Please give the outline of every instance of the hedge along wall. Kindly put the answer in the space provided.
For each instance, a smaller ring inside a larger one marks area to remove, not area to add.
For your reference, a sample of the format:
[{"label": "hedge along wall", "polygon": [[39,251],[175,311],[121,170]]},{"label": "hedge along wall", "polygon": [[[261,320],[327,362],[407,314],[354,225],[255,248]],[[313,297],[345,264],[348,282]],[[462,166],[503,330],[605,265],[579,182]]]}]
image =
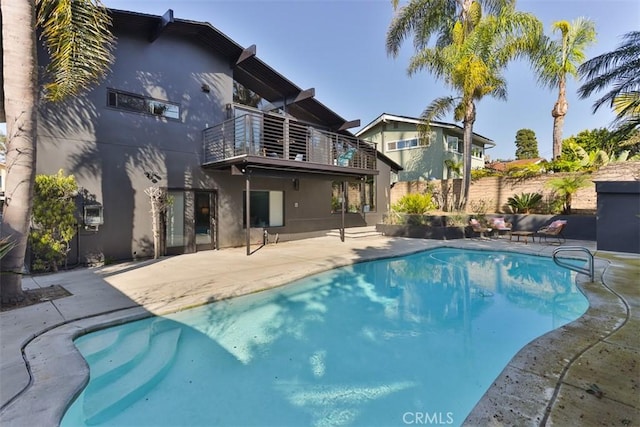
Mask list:
[{"label": "hedge along wall", "polygon": [[[539,192],[546,198],[552,194],[552,190],[545,186],[546,181],[567,175],[566,173],[555,173],[542,175],[530,178],[487,177],[472,181],[470,188],[467,209],[470,213],[472,204],[484,201],[487,205],[488,211],[501,212],[511,212],[506,204],[508,198],[517,194]],[[640,161],[630,161],[618,163],[612,163],[591,174],[591,184],[587,187],[581,189],[572,197],[572,210],[578,213],[595,213],[597,205],[597,197],[594,181],[640,181]],[[394,184],[391,190],[391,203],[395,203],[403,196],[408,193],[425,191],[428,183],[424,181],[402,181]],[[461,183],[460,179],[452,180],[436,180],[431,182],[440,193],[450,199],[452,194],[458,194]]]}]

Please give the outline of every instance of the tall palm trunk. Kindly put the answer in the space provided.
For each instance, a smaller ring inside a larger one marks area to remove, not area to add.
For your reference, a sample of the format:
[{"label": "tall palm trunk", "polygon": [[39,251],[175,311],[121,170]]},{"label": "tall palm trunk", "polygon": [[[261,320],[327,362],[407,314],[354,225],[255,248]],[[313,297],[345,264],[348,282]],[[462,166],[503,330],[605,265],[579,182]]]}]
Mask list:
[{"label": "tall palm trunk", "polygon": [[473,125],[476,117],[475,106],[472,100],[466,102],[465,115],[463,121],[463,169],[461,191],[461,197],[458,204],[460,210],[466,209],[469,193],[471,177],[471,151],[472,147]]},{"label": "tall palm trunk", "polygon": [[556,159],[560,157],[562,153],[562,138],[564,121],[568,108],[568,103],[566,99],[566,80],[564,76],[560,78],[559,85],[559,92],[557,100],[552,111],[552,117],[554,118],[553,131],[553,158]]},{"label": "tall palm trunk", "polygon": [[10,303],[23,299],[21,281],[30,223],[32,195],[35,175],[37,100],[37,61],[35,31],[35,6],[33,0],[1,0],[2,24],[4,105],[7,128],[7,143],[6,164],[7,168],[6,201],[2,222],[2,236],[9,236],[15,243],[14,248],[0,260],[2,273],[0,283],[0,294],[2,303]]}]

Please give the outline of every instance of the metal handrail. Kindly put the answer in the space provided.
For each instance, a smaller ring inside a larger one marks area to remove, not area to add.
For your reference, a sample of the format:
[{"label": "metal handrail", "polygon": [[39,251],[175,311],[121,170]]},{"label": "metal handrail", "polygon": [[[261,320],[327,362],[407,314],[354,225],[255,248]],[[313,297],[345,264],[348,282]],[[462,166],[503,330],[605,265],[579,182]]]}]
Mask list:
[{"label": "metal handrail", "polygon": [[[587,274],[590,278],[591,281],[594,281],[595,274],[594,265],[594,256],[587,248],[579,246],[565,246],[557,248],[553,251],[553,261],[559,266],[564,267],[582,274]],[[557,258],[557,254],[561,252],[569,252],[572,251],[579,251],[588,254],[588,269],[583,267],[576,266],[568,263],[563,262],[561,259]]]}]

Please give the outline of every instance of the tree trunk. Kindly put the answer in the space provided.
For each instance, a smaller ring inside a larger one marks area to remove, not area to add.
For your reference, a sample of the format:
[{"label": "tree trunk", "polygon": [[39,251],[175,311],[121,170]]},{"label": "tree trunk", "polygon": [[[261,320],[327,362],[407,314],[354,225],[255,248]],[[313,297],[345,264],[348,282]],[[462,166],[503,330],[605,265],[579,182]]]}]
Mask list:
[{"label": "tree trunk", "polygon": [[552,117],[554,118],[553,131],[553,159],[556,159],[560,157],[562,153],[562,140],[564,120],[568,109],[568,103],[566,99],[566,82],[564,78],[561,78],[559,84],[559,92],[557,100],[552,111]]},{"label": "tree trunk", "polygon": [[465,210],[466,208],[469,197],[469,193],[471,177],[471,163],[472,159],[471,152],[472,147],[473,127],[475,120],[475,106],[473,101],[469,101],[466,106],[465,116],[463,122],[463,169],[461,191],[461,196],[458,205],[460,210]]},{"label": "tree trunk", "polygon": [[0,262],[2,273],[0,289],[2,303],[12,303],[24,298],[21,281],[27,245],[30,222],[35,171],[36,150],[37,90],[37,65],[35,23],[35,8],[33,0],[1,0],[2,25],[4,105],[7,126],[6,181],[6,204],[2,220],[2,236],[9,236],[15,242],[15,246]]},{"label": "tree trunk", "polygon": [[160,258],[160,241],[159,218],[159,210],[157,196],[152,199],[152,204],[151,202],[152,207],[151,211],[152,215],[152,228],[154,247],[154,259]]}]

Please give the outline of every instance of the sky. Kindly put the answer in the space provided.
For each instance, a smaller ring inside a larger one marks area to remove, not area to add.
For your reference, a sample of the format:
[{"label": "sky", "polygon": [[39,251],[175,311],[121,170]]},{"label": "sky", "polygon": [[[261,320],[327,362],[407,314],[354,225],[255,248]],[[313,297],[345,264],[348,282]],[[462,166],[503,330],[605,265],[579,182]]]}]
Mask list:
[{"label": "sky", "polygon": [[[383,113],[414,117],[419,117],[426,106],[436,97],[456,95],[426,71],[409,76],[406,72],[410,57],[414,54],[411,39],[407,40],[396,59],[387,55],[385,44],[386,33],[393,16],[392,0],[102,0],[106,7],[159,15],[173,8],[175,18],[208,22],[244,48],[256,43],[258,57],[302,89],[315,88],[315,98],[347,120],[360,120],[362,128]],[[532,129],[536,135],[541,157],[552,158],[552,110],[558,92],[539,86],[527,63],[513,62],[505,74],[508,84],[508,101],[486,98],[477,103],[477,116],[473,131],[493,140],[497,145],[485,153],[492,159],[511,159],[515,157],[515,135],[520,128]],[[560,20],[571,21],[578,17],[586,17],[596,22],[597,42],[586,50],[587,58],[614,50],[620,43],[623,34],[640,29],[640,0],[518,0],[517,9],[535,14],[544,23],[546,33],[551,35],[551,23]],[[598,94],[584,100],[579,99],[576,92],[581,82],[571,79],[567,88],[569,107],[562,134],[566,138],[583,130],[608,127],[614,116],[608,108],[602,108],[594,115],[591,108]],[[441,121],[454,122],[450,114]]]}]

